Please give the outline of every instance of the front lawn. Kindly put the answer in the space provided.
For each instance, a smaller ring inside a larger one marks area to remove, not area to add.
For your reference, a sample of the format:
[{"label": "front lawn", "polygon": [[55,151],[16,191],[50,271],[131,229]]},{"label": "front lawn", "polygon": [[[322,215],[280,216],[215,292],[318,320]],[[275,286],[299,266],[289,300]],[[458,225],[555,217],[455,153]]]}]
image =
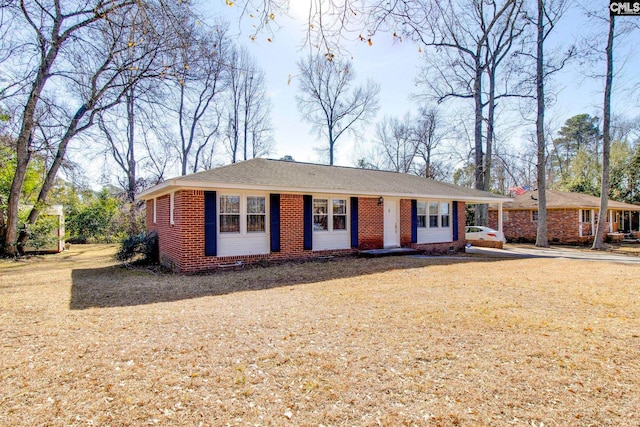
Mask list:
[{"label": "front lawn", "polygon": [[285,425],[384,426],[484,426],[637,426],[640,415],[640,271],[637,266],[558,259],[487,260],[471,257],[343,259],[231,271],[211,275],[185,276],[118,267],[112,259],[114,246],[79,245],[64,253],[18,261],[0,261],[0,425],[42,426],[97,425],[281,426]]}]

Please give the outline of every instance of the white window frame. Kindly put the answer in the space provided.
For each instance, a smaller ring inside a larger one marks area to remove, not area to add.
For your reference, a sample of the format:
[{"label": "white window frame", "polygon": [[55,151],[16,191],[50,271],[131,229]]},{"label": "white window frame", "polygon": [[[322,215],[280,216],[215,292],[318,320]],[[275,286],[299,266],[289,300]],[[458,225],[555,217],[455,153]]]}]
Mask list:
[{"label": "white window frame", "polygon": [[[336,232],[340,232],[348,230],[348,199],[344,198],[331,198],[331,230]],[[336,220],[335,222],[336,217],[344,217],[344,228],[335,229]],[[344,206],[344,213],[335,213],[335,208],[341,205],[336,205],[336,202],[344,202],[341,206]]]},{"label": "white window frame", "polygon": [[[439,209],[440,209],[439,213],[440,223],[440,228],[451,228],[451,208],[449,202],[441,202],[439,205]],[[445,227],[443,219],[447,216],[447,224]],[[445,214],[443,207],[445,206],[447,207],[447,211]]]},{"label": "white window frame", "polygon": [[[243,212],[242,205],[242,196],[239,194],[218,194],[218,213],[217,211],[218,218],[218,232],[222,235],[226,235],[241,234],[242,230],[242,216]],[[237,231],[222,231],[222,218],[226,216],[238,216],[238,227]],[[222,198],[231,198],[236,196],[238,199],[238,212],[222,212],[223,207]]]},{"label": "white window frame", "polygon": [[[267,227],[267,197],[260,195],[247,195],[244,197],[245,209],[244,215],[245,221],[245,230],[247,234],[255,234],[266,233]],[[260,198],[264,200],[264,212],[260,213],[252,213],[248,212],[248,202],[249,198]],[[248,231],[249,217],[250,215],[255,216],[262,216],[264,220],[263,224],[264,226],[263,230],[259,231]],[[242,209],[242,199],[241,201],[241,211]],[[241,222],[241,231],[242,229],[242,220]]]},{"label": "white window frame", "polygon": [[[427,209],[428,203],[424,200],[418,200],[417,203],[417,222],[418,220],[417,228],[422,229],[427,229],[428,227],[428,216]],[[423,225],[420,224],[420,220],[421,216],[423,219]],[[422,214],[421,211],[421,207],[422,209]]]},{"label": "white window frame", "polygon": [[[349,199],[347,198],[326,196],[314,196],[312,201],[313,211],[313,216],[326,215],[327,229],[315,229],[315,218],[313,218],[313,233],[346,233],[350,229],[349,204]],[[326,201],[327,205],[327,209],[326,214],[317,214],[315,210],[316,201]],[[341,229],[334,229],[334,216],[345,216],[345,228]],[[333,210],[334,206],[334,201],[344,201],[345,213],[343,214],[334,214]]]},{"label": "white window frame", "polygon": [[[440,204],[436,201],[429,201],[427,205],[428,207],[427,211],[428,217],[428,228],[433,229],[441,228],[440,227]],[[436,221],[435,225],[432,225],[431,221],[432,217],[435,217]],[[431,212],[431,208],[435,205],[436,210],[435,214]]]},{"label": "white window frame", "polygon": [[[269,199],[266,194],[258,194],[238,191],[236,192],[226,192],[218,194],[217,225],[217,231],[219,236],[258,235],[266,235],[269,231]],[[221,221],[220,219],[222,215],[237,215],[239,218],[239,222],[238,231],[221,231]],[[238,213],[221,213],[221,199],[224,197],[239,197],[239,202]],[[248,215],[264,215],[264,231],[248,231]],[[263,214],[249,213],[248,210],[248,198],[260,198],[264,199],[264,207],[265,209]]]},{"label": "white window frame", "polygon": [[157,198],[153,198],[152,200],[153,206],[153,224],[157,224]]},{"label": "white window frame", "polygon": [[[331,199],[329,198],[320,197],[316,198],[314,197],[312,201],[313,217],[313,232],[328,232],[331,230],[330,221],[331,216],[329,212]],[[316,228],[316,217],[325,217],[325,222],[326,228]],[[323,213],[317,212],[316,209],[316,202],[324,204],[326,209]]]}]

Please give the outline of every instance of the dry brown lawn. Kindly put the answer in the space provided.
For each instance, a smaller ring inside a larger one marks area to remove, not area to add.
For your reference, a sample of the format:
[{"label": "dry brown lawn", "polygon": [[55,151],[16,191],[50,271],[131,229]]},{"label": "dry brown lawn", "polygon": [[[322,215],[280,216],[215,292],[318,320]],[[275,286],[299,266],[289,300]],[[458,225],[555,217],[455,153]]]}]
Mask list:
[{"label": "dry brown lawn", "polygon": [[347,259],[277,266],[198,276],[162,274],[118,267],[112,260],[113,246],[75,246],[67,253],[18,261],[0,261],[0,426],[170,425],[237,426],[456,426],[640,426],[640,267],[569,260],[485,260],[478,258],[417,258]]}]

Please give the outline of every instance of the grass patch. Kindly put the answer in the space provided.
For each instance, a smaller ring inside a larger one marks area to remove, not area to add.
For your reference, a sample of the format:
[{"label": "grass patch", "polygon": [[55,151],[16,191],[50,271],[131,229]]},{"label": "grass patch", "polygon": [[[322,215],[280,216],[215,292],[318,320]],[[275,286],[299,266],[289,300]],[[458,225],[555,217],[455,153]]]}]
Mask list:
[{"label": "grass patch", "polygon": [[555,259],[498,260],[427,258],[340,259],[192,276],[163,274],[119,267],[113,259],[115,246],[75,245],[69,252],[19,261],[0,261],[0,425],[388,425],[452,426],[456,425],[635,426],[640,415],[640,295],[638,266]]}]

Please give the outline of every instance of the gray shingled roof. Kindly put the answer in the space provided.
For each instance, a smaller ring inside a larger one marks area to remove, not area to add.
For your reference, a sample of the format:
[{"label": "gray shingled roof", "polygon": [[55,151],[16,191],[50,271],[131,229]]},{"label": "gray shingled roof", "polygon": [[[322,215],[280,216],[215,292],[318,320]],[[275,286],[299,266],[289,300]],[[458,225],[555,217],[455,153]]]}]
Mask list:
[{"label": "gray shingled roof", "polygon": [[505,197],[486,192],[427,179],[413,175],[383,171],[266,159],[254,159],[168,180],[143,192],[138,198],[147,199],[180,188],[235,188],[258,189],[274,191],[326,193],[361,195],[403,196],[443,198],[463,201],[494,202],[509,200]]},{"label": "gray shingled roof", "polygon": [[[590,208],[599,209],[600,205],[600,198],[593,196],[579,193],[565,192],[553,190],[546,190],[547,206],[548,209],[577,208]],[[530,190],[516,197],[511,201],[503,203],[503,209],[538,209],[538,190]],[[608,205],[608,209],[629,210],[640,211],[640,205],[635,205],[609,200]]]}]

